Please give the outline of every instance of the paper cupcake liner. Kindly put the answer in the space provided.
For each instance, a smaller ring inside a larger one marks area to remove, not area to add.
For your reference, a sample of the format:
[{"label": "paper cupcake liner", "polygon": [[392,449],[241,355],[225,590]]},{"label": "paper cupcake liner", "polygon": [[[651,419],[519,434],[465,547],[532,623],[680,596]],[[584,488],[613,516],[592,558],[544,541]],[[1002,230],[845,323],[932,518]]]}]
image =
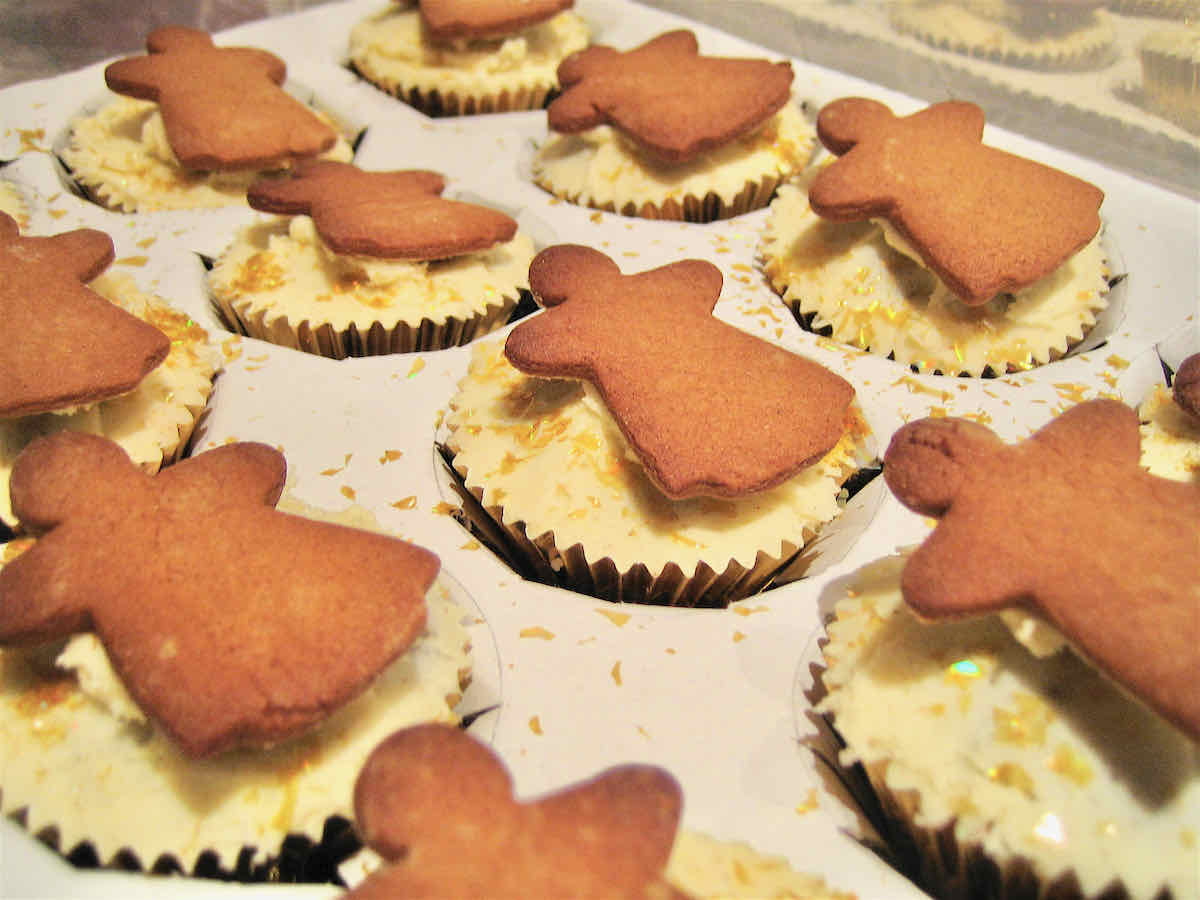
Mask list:
[{"label": "paper cupcake liner", "polygon": [[386,93],[431,117],[447,117],[536,110],[544,107],[558,89],[554,84],[533,84],[474,94],[461,91],[446,91],[433,87],[404,84],[371,69],[368,61],[360,60],[353,64],[354,70],[365,80]]},{"label": "paper cupcake liner", "polygon": [[450,317],[438,323],[426,317],[415,324],[404,322],[388,327],[377,321],[361,325],[353,323],[339,330],[329,323],[316,323],[306,320],[293,324],[286,315],[272,316],[266,309],[250,313],[249,304],[213,294],[213,302],[227,326],[238,333],[275,344],[328,358],[338,359],[445,349],[464,345],[505,325],[518,303],[516,296],[502,296],[500,304],[489,304],[483,313],[467,318]]},{"label": "paper cupcake liner", "polygon": [[556,189],[549,181],[539,181],[539,186],[563,200],[573,204],[631,217],[656,220],[684,221],[694,223],[705,223],[730,218],[768,206],[782,180],[782,175],[768,175],[757,181],[747,181],[740,192],[728,199],[712,191],[701,197],[691,194],[678,199],[668,198],[660,202],[633,199],[600,203],[583,192],[567,192]]},{"label": "paper cupcake liner", "polygon": [[[938,20],[938,11],[902,3],[891,3],[889,7],[889,22],[897,32],[911,36],[937,48],[992,61],[1025,68],[1068,71],[1094,68],[1108,62],[1113,52],[1116,33],[1111,17],[1105,11],[1096,11],[1094,20],[1069,33],[1060,36],[1024,37],[998,23],[981,20],[979,27],[988,31],[980,40],[962,37]],[[969,13],[948,2],[944,6],[954,15],[968,17]]]}]

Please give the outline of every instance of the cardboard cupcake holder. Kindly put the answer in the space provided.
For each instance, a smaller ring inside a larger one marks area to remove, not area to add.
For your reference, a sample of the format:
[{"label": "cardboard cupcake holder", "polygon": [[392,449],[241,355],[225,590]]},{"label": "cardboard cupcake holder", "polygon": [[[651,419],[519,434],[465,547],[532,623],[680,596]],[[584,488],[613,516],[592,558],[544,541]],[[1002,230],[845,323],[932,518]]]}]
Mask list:
[{"label": "cardboard cupcake holder", "polygon": [[[237,227],[260,215],[248,209],[127,215],[106,211],[76,194],[57,159],[70,119],[104,97],[102,64],[59,77],[12,87],[0,94],[0,176],[16,185],[29,210],[28,234],[52,234],[79,227],[97,227],[113,236],[119,270],[203,324],[223,352],[224,367],[193,441],[192,453],[237,440],[259,440],[284,450],[291,494],[302,502],[334,511],[356,503],[390,531],[438,553],[445,582],[472,619],[473,682],[459,710],[511,768],[518,796],[538,794],[628,760],[663,765],[680,780],[685,796],[683,826],[784,856],[798,869],[823,876],[831,888],[873,898],[917,897],[921,893],[854,837],[859,824],[812,747],[819,728],[808,711],[823,622],[849,571],[922,538],[930,525],[892,499],[879,478],[868,482],[804,552],[804,576],[723,609],[684,609],[613,604],[520,577],[461,523],[461,497],[440,451],[446,407],[468,365],[472,347],[336,361],[233,335],[223,326],[206,293],[204,260],[221,254]],[[547,134],[544,111],[431,120],[355,77],[345,65],[346,34],[381,0],[349,0],[218,34],[218,45],[244,44],[268,48],[288,61],[289,86],[361,133],[355,161],[365,169],[431,168],[447,176],[447,196],[493,205],[513,215],[540,248],[565,241],[592,245],[615,259],[626,275],[690,257],[717,264],[725,280],[716,316],[835,370],[852,383],[871,432],[869,452],[878,457],[900,424],[927,415],[969,415],[1014,441],[1082,399],[1113,395],[1133,405],[1188,353],[1197,351],[1197,215],[1194,201],[1083,158],[989,126],[984,141],[1064,169],[1103,188],[1103,240],[1114,282],[1104,318],[1066,358],[1027,372],[989,379],[928,376],[804,331],[766,282],[756,254],[767,211],[703,225],[647,221],[571,206],[535,187],[530,176],[533,148]],[[75,869],[7,819],[0,826],[0,892],[18,896],[337,897],[338,887],[245,885]],[[579,0],[596,42],[630,48],[671,27],[693,27],[706,54],[779,58],[778,54],[673,14],[621,0]],[[812,117],[824,102],[850,94],[874,97],[905,114],[923,102],[793,57],[795,101]]]}]

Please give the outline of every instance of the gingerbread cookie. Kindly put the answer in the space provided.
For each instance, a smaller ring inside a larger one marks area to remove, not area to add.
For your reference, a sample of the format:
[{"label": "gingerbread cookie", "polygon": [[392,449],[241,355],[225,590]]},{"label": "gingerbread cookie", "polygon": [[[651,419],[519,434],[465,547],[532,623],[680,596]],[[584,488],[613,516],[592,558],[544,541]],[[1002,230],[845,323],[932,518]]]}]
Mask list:
[{"label": "gingerbread cookie", "polygon": [[365,843],[390,862],[347,895],[357,899],[402,897],[474,897],[679,898],[684,896],[661,880],[675,837],[682,806],[682,791],[673,777],[662,769],[639,764],[614,767],[586,781],[527,802],[514,800],[512,779],[492,750],[454,727],[432,724],[405,729],[392,735],[371,754],[358,778],[354,796],[357,825]]},{"label": "gingerbread cookie", "polygon": [[286,63],[266,50],[245,47],[217,48],[205,31],[179,26],[168,26],[152,31],[147,40],[148,55],[118,60],[105,69],[105,81],[114,92],[158,103],[172,150],[186,168],[202,171],[272,168],[292,159],[309,157],[331,148],[337,139],[337,132],[280,87],[286,76]]},{"label": "gingerbread cookie", "polygon": [[419,5],[422,22],[430,37],[436,41],[449,41],[495,37],[514,33],[548,19],[559,13],[572,7],[574,0],[421,0]]},{"label": "gingerbread cookie", "polygon": [[92,404],[130,391],[167,357],[171,343],[161,331],[93,292],[83,284],[99,276],[114,260],[114,246],[108,234],[87,228],[47,237],[21,237],[16,221],[0,212],[0,316],[9,337],[0,343],[0,418],[16,417]]},{"label": "gingerbread cookie", "polygon": [[788,103],[793,73],[788,62],[700,56],[695,35],[688,30],[667,32],[630,51],[620,52],[608,46],[593,46],[570,56],[557,69],[563,93],[548,106],[548,124],[556,132],[574,134],[609,123],[650,153],[670,163],[684,163],[753,130]]},{"label": "gingerbread cookie", "polygon": [[436,260],[481,250],[512,239],[518,229],[515,219],[485,206],[442,199],[445,178],[432,171],[367,172],[347,163],[328,161],[305,161],[295,166],[291,177],[262,179],[254,184],[246,195],[252,208],[273,213],[310,216],[323,241],[337,253],[391,259]]},{"label": "gingerbread cookie", "polygon": [[1172,390],[1173,397],[1178,405],[1189,412],[1194,416],[1200,417],[1200,352],[1186,358],[1175,373]]},{"label": "gingerbread cookie", "polygon": [[842,223],[884,217],[965,305],[981,305],[1002,293],[1016,291],[1043,278],[1093,239],[1100,227],[1099,210],[1104,194],[1093,185],[1051,167],[981,144],[985,116],[975,104],[957,101],[939,103],[906,117],[896,117],[887,106],[874,100],[854,97],[835,101],[822,108],[817,125],[818,137],[839,159],[820,172],[809,189],[809,205],[819,216]]},{"label": "gingerbread cookie", "polygon": [[136,469],[117,445],[90,434],[64,432],[33,442],[18,459],[11,478],[12,506],[27,529],[41,536],[29,550],[0,570],[0,644],[38,644],[94,630],[132,699],[190,756],[210,756],[236,746],[272,744],[302,732],[357,695],[420,634],[425,622],[424,597],[440,566],[436,556],[404,541],[277,512],[274,507],[284,484],[285,462],[278,452],[262,444],[235,443],[195,456],[151,477]]},{"label": "gingerbread cookie", "polygon": [[[931,535],[911,556],[901,576],[904,599],[919,615],[932,619],[958,618],[1014,607],[1035,608],[1099,667],[1192,737],[1200,736],[1200,694],[1195,690],[1200,663],[1200,570],[1196,565],[1200,540],[1200,488],[1151,475],[1139,466],[1139,435],[1137,414],[1117,401],[1099,399],[1073,407],[1020,444],[1008,446],[984,426],[960,419],[926,419],[903,426],[895,435],[884,458],[884,474],[889,487],[906,506],[941,520]],[[1003,523],[1004,534],[997,536],[995,523]]]},{"label": "gingerbread cookie", "polygon": [[530,375],[584,379],[595,385],[651,478],[667,496],[678,498],[696,495],[737,496],[777,485],[823,456],[841,437],[854,390],[847,382],[818,364],[748,334],[711,316],[723,282],[718,268],[702,260],[687,260],[631,276],[622,275],[616,263],[599,251],[579,245],[560,245],[540,252],[530,267],[530,287],[547,311],[518,325],[508,338],[504,352],[515,367]]}]

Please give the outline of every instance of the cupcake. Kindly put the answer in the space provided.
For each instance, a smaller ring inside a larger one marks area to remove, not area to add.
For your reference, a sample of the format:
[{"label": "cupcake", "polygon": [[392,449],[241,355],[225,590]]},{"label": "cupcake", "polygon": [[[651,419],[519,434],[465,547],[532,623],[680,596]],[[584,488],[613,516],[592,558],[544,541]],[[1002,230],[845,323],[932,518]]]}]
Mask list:
[{"label": "cupcake", "polygon": [[[113,244],[106,234],[86,228],[51,237],[19,237],[13,220],[0,214],[0,266],[7,288],[0,296],[4,310],[0,325],[9,331],[3,365],[5,388],[0,406],[0,523],[11,527],[17,524],[9,502],[8,481],[17,454],[34,438],[59,431],[79,431],[111,437],[144,470],[151,473],[181,456],[211,392],[220,357],[204,330],[160,298],[142,291],[129,275],[104,271],[113,258]],[[21,288],[36,283],[36,292]]]},{"label": "cupcake", "polygon": [[787,897],[797,900],[849,900],[849,896],[831,891],[820,878],[794,871],[784,859],[764,856],[743,844],[723,842],[680,828],[683,791],[667,770],[637,763],[614,767],[545,795],[517,801],[508,771],[494,752],[462,731],[435,724],[399,730],[373,751],[355,785],[356,824],[366,844],[382,856],[371,861],[372,873],[348,894],[352,898],[430,896],[662,898]]},{"label": "cupcake", "polygon": [[548,108],[549,137],[538,146],[532,162],[533,179],[543,189],[571,203],[635,217],[706,222],[730,217],[767,205],[780,182],[806,166],[815,143],[812,128],[791,98],[792,69],[787,62],[700,56],[695,35],[688,30],[665,33],[625,53],[603,46],[592,47],[566,60],[558,70],[563,92]]},{"label": "cupcake", "polygon": [[1162,477],[1200,484],[1200,354],[1194,354],[1184,361],[1176,373],[1172,390],[1158,384],[1138,407],[1141,430],[1141,461],[1144,468]]},{"label": "cupcake", "polygon": [[491,0],[487,2],[463,2],[459,0],[425,0],[419,3],[402,0],[390,3],[355,25],[350,34],[349,59],[356,71],[373,84],[432,117],[539,109],[557,88],[556,68],[564,58],[588,45],[589,29],[583,18],[570,11],[572,0]]},{"label": "cupcake", "polygon": [[446,417],[446,454],[464,484],[469,522],[525,576],[613,601],[720,606],[762,590],[838,512],[841,486],[865,461],[866,428],[847,382],[815,363],[727,325],[709,315],[720,290],[720,271],[694,259],[625,277],[608,257],[590,248],[565,245],[541,251],[530,270],[531,288],[548,310],[521,322],[504,343],[492,339],[478,343]]},{"label": "cupcake", "polygon": [[[878,828],[908,876],[937,897],[1183,898],[1197,896],[1196,836],[1200,823],[1200,711],[1194,686],[1200,671],[1195,547],[1200,545],[1200,491],[1156,477],[1138,467],[1137,416],[1116,401],[1098,400],[1076,406],[1019,445],[1007,446],[983,427],[963,420],[922,420],[900,429],[885,456],[885,479],[903,503],[940,521],[920,548],[872,563],[854,574],[828,628],[823,681],[827,694],[818,704],[844,742],[838,764],[866,775],[879,812]],[[1006,521],[1006,534],[994,538],[996,521]]]},{"label": "cupcake", "polygon": [[806,328],[925,372],[975,376],[1025,370],[1061,357],[1086,336],[1107,304],[1108,272],[1098,213],[1103,194],[1095,187],[1058,170],[980,144],[984,114],[973,104],[946,101],[906,117],[897,117],[877,101],[850,97],[825,106],[817,122],[821,140],[838,157],[782,188],[772,205],[759,253],[766,277]]},{"label": "cupcake", "polygon": [[510,216],[486,207],[441,198],[445,179],[429,171],[367,172],[344,163],[316,161],[298,164],[292,177],[265,179],[253,185],[248,196],[252,207],[278,215],[242,228],[208,273],[212,299],[230,328],[252,337],[332,358],[439,349],[464,344],[506,323],[526,283],[534,246]]},{"label": "cupcake", "polygon": [[319,156],[348,161],[354,153],[329,116],[309,108],[281,88],[287,74],[284,62],[267,51],[246,47],[218,48],[206,32],[170,25],[151,32],[147,40],[149,55],[118,60],[105,69],[105,81],[119,96],[92,113],[73,119],[61,158],[71,176],[90,199],[112,210],[132,212],[219,207],[244,204],[247,187],[265,173],[285,170],[296,160]]},{"label": "cupcake", "polygon": [[1104,0],[899,0],[888,4],[889,20],[893,28],[934,46],[973,56],[1017,66],[1045,69],[1083,69],[1105,64],[1113,54],[1117,30],[1109,14],[1103,8]]},{"label": "cupcake", "polygon": [[[154,477],[140,473],[112,442],[91,435],[59,434],[29,446],[13,475],[14,503],[35,539],[9,543],[0,575],[0,796],[4,812],[75,859],[86,845],[99,865],[255,877],[289,840],[318,843],[331,816],[348,822],[353,781],[371,748],[398,727],[429,721],[452,722],[469,664],[462,610],[439,575],[437,557],[414,545],[366,530],[362,511],[313,518],[273,508],[283,486],[283,457],[265,445],[234,443],[190,458]],[[129,797],[137,797],[136,815],[128,812]]]},{"label": "cupcake", "polygon": [[1143,101],[1150,110],[1194,133],[1200,133],[1200,28],[1200,24],[1180,24],[1162,26],[1150,32],[1137,45],[1137,54],[1141,65]]}]

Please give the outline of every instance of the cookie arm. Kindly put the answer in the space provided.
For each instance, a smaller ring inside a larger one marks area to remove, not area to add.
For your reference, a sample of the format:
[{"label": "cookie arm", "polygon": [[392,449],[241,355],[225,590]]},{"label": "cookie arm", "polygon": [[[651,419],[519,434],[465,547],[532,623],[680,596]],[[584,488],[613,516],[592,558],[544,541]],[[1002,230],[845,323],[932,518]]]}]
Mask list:
[{"label": "cookie arm", "polygon": [[20,556],[0,569],[0,646],[35,646],[92,629],[91,611],[79,603],[80,598],[88,595],[85,586],[91,579],[78,576],[79,560],[75,555],[61,552],[55,548],[60,544],[71,546],[71,535],[54,533],[42,538]]},{"label": "cookie arm", "polygon": [[968,471],[986,464],[986,458],[1002,447],[1004,443],[986,426],[959,418],[928,418],[904,425],[893,436],[885,453],[883,474],[888,487],[905,506],[923,515],[941,516],[948,510],[957,494]]}]

